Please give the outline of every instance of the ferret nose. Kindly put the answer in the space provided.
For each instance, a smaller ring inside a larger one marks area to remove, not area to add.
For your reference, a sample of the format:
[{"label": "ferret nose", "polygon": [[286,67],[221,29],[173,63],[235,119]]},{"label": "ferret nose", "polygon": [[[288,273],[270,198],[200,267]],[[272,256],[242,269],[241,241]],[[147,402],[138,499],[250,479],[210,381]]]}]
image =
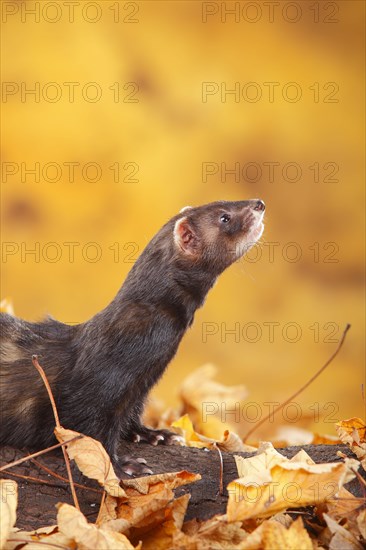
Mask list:
[{"label": "ferret nose", "polygon": [[264,211],[265,209],[265,203],[261,200],[257,200],[255,204],[253,205],[253,209],[257,211]]}]

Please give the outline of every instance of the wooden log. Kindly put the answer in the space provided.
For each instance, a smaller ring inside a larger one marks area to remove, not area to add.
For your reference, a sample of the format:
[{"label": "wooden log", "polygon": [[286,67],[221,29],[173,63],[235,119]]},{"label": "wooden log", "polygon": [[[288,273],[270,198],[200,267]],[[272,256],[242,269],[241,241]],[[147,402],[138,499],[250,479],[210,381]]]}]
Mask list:
[{"label": "wooden log", "polygon": [[[223,453],[223,478],[224,494],[220,495],[220,458],[218,452],[177,446],[169,447],[125,443],[122,451],[132,457],[144,457],[154,473],[170,472],[184,470],[201,474],[202,479],[196,483],[178,488],[175,494],[179,495],[189,492],[191,497],[186,519],[207,519],[217,514],[225,513],[227,501],[226,485],[238,476],[235,464],[234,454],[245,457],[252,456],[248,453]],[[68,484],[48,474],[32,461],[28,461],[1,473],[2,478],[15,479],[18,483],[19,495],[16,527],[29,530],[56,523],[56,510],[55,505],[59,502],[73,503]],[[91,522],[95,521],[102,495],[102,491],[97,483],[82,476],[75,465],[73,465],[73,479],[87,488],[76,488],[80,505],[83,512]],[[302,448],[307,452],[316,463],[334,462],[342,460],[337,454],[339,450],[346,456],[354,458],[353,454],[346,445],[305,445],[301,447],[296,446],[279,449],[281,453],[290,458]],[[43,455],[35,460],[67,479],[64,460],[61,452],[54,452]],[[0,447],[0,464],[5,464],[25,456],[26,452],[9,447]],[[356,478],[346,487],[356,496],[364,496],[364,488]],[[35,481],[16,477],[13,474],[35,478]],[[366,478],[365,472],[360,469],[361,475]]]}]

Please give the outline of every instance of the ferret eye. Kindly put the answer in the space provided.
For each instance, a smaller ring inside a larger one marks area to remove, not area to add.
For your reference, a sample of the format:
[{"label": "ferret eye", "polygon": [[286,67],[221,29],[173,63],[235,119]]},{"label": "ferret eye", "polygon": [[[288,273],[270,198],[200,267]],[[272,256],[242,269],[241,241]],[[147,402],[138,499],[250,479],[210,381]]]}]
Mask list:
[{"label": "ferret eye", "polygon": [[225,213],[220,216],[220,222],[224,223],[228,223],[229,222],[231,218],[230,215]]}]

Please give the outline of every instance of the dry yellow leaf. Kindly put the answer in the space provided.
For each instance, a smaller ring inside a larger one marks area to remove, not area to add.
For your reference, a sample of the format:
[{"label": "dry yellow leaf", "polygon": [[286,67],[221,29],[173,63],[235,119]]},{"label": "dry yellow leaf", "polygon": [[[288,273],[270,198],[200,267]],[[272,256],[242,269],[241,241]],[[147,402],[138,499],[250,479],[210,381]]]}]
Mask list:
[{"label": "dry yellow leaf", "polygon": [[217,445],[221,450],[229,452],[246,452],[250,453],[255,452],[259,449],[258,448],[250,445],[245,444],[238,435],[225,429],[224,435],[221,441],[217,441]]},{"label": "dry yellow leaf", "polygon": [[62,533],[57,532],[49,535],[45,535],[38,537],[39,540],[37,541],[37,537],[32,536],[32,541],[25,546],[24,550],[56,550],[58,546],[70,550],[77,550],[77,544],[74,540]]},{"label": "dry yellow leaf", "polygon": [[313,438],[313,433],[310,431],[301,427],[284,425],[285,426],[279,426],[276,431],[274,437],[274,441],[281,441],[285,443],[285,446],[295,446],[306,445],[311,443]]},{"label": "dry yellow leaf", "polygon": [[347,420],[341,421],[335,424],[337,433],[340,439],[344,444],[348,444],[357,457],[361,462],[362,466],[366,471],[366,426],[364,421],[359,418],[352,418]]},{"label": "dry yellow leaf", "polygon": [[205,364],[187,377],[181,386],[180,391],[180,397],[184,405],[184,412],[188,413],[192,419],[198,431],[203,435],[216,440],[220,439],[223,430],[235,431],[242,420],[240,404],[245,400],[248,394],[246,388],[242,385],[229,387],[221,384],[213,380],[218,368],[211,364]]},{"label": "dry yellow leaf", "polygon": [[362,507],[364,503],[364,499],[360,498],[357,498],[353,495],[346,489],[343,486],[339,491],[336,497],[330,499],[327,503],[327,512],[333,519],[338,520],[342,518],[346,518],[350,519],[351,516],[355,515],[357,516],[358,512]]},{"label": "dry yellow leaf", "polygon": [[[362,419],[358,418],[352,418],[347,420],[341,421],[335,424],[336,426],[337,432],[340,431],[342,432],[343,438],[341,438],[342,442],[352,443],[354,441],[358,443],[366,443],[366,427],[365,423]],[[350,439],[346,440],[346,434],[350,435]]]},{"label": "dry yellow leaf", "polygon": [[363,509],[359,514],[357,518],[357,524],[360,532],[364,540],[366,541],[366,509]]},{"label": "dry yellow leaf", "polygon": [[[28,541],[28,544],[32,543],[32,539],[31,535],[27,532],[23,531],[18,531],[13,529],[8,539],[3,546],[0,546],[1,550],[17,550]],[[25,549],[28,549],[28,546],[25,546]],[[41,550],[38,546],[38,549]]]},{"label": "dry yellow leaf", "polygon": [[[167,520],[167,516],[168,510],[173,509],[175,514],[179,513],[179,506],[175,503],[173,489],[182,485],[193,482],[201,478],[200,474],[192,474],[185,471],[170,473],[154,475],[146,477],[122,481],[128,500],[125,501],[106,499],[105,506],[102,510],[103,525],[110,529],[125,533],[133,532],[135,536],[137,532],[140,538],[147,532],[160,525]],[[184,519],[177,516],[175,519],[177,525]],[[117,501],[117,508],[113,507]]]},{"label": "dry yellow leaf", "polygon": [[313,435],[313,440],[312,438],[311,444],[316,445],[334,445],[340,443],[340,439],[336,436],[325,434],[327,435],[323,435],[315,433]]},{"label": "dry yellow leaf", "polygon": [[247,535],[241,526],[241,522],[232,523],[228,524],[226,515],[220,515],[203,522],[195,520],[189,522],[183,528],[183,532],[176,534],[172,548],[183,548],[191,550],[234,550],[240,548],[241,543]]},{"label": "dry yellow leaf", "polygon": [[247,478],[252,483],[260,483],[268,481],[271,481],[270,468],[277,464],[282,463],[286,458],[281,454],[275,450],[271,443],[263,442],[257,450],[256,454],[253,457],[247,458],[235,455],[236,466],[238,471],[239,478]]},{"label": "dry yellow leaf", "polygon": [[192,447],[200,448],[209,447],[215,440],[206,437],[196,432],[193,427],[193,424],[188,414],[186,414],[180,418],[172,423],[172,427],[177,428],[184,439],[187,446]]},{"label": "dry yellow leaf", "polygon": [[[134,533],[134,536],[143,541],[143,550],[169,550],[178,547],[175,541],[177,536],[181,533],[181,529],[189,501],[190,495],[186,494],[169,503],[160,522],[156,521],[155,525],[150,523],[148,531],[144,533],[140,529]],[[155,517],[155,521],[159,518]]]},{"label": "dry yellow leaf", "polygon": [[171,513],[175,526],[180,530],[183,525],[185,516],[191,495],[188,493],[180,497],[175,499],[172,504],[171,509]]},{"label": "dry yellow leaf", "polygon": [[123,534],[101,528],[93,524],[88,523],[86,519],[82,513],[72,506],[67,504],[62,504],[58,506],[57,520],[60,532],[64,535],[74,540],[77,544],[78,550],[134,550],[134,546],[129,541]]},{"label": "dry yellow leaf", "polygon": [[97,525],[101,526],[105,523],[109,522],[117,518],[117,514],[118,498],[112,496],[107,494],[100,508],[96,522]]},{"label": "dry yellow leaf", "polygon": [[[195,482],[201,479],[201,474],[195,474],[184,470],[177,472],[171,472],[162,474],[152,475],[140,478],[130,479],[123,479],[121,482],[123,487],[127,489],[132,488],[142,494],[147,494],[154,485],[160,484],[166,488],[174,489],[180,486]],[[127,490],[127,493],[130,497],[130,494]]]},{"label": "dry yellow leaf", "polygon": [[174,494],[170,489],[162,487],[157,491],[153,491],[147,495],[136,494],[129,496],[128,501],[122,503],[118,506],[117,513],[117,519],[107,525],[110,528],[128,534],[132,527],[136,527],[141,530],[146,531],[157,525],[161,524],[165,518],[165,511],[168,506],[174,499]]},{"label": "dry yellow leaf", "polygon": [[16,522],[16,514],[18,494],[17,484],[15,481],[7,479],[1,479],[0,482],[0,547],[2,550]]},{"label": "dry yellow leaf", "polygon": [[[120,482],[115,473],[109,457],[101,443],[87,436],[84,436],[80,439],[74,440],[67,444],[67,451],[70,458],[74,460],[82,473],[86,476],[99,482],[110,495],[117,497],[126,497],[125,493],[119,484]],[[59,442],[63,442],[71,439],[81,434],[74,431],[55,427],[55,435]]]},{"label": "dry yellow leaf", "polygon": [[328,500],[336,494],[345,481],[349,479],[350,466],[355,464],[338,463],[314,464],[311,458],[303,451],[290,460],[279,453],[268,443],[260,448],[256,456],[245,459],[236,457],[240,478],[231,482],[228,486],[229,497],[227,510],[229,521],[237,521],[252,518],[268,517],[289,507],[298,507],[319,504]]},{"label": "dry yellow leaf", "polygon": [[181,386],[180,393],[182,400],[190,407],[200,410],[202,403],[211,403],[215,404],[225,402],[228,410],[239,401],[243,401],[247,397],[248,393],[245,386],[241,385],[229,387],[221,384],[213,380],[218,371],[217,367],[211,364],[205,364],[189,375],[183,382]]},{"label": "dry yellow leaf", "polygon": [[299,518],[287,529],[280,523],[276,521],[266,521],[263,525],[262,537],[263,549],[266,550],[313,550],[313,545],[309,535],[303,525],[302,519]]},{"label": "dry yellow leaf", "polygon": [[346,529],[340,525],[328,515],[324,513],[323,517],[332,536],[329,546],[329,550],[363,550],[364,546],[360,543],[354,535]]},{"label": "dry yellow leaf", "polygon": [[172,423],[172,427],[177,428],[184,439],[187,446],[198,448],[211,448],[216,446],[220,448],[221,450],[229,452],[253,452],[257,450],[257,448],[244,444],[238,435],[226,429],[221,439],[214,439],[198,433],[194,429],[193,424],[188,414],[186,414]]}]

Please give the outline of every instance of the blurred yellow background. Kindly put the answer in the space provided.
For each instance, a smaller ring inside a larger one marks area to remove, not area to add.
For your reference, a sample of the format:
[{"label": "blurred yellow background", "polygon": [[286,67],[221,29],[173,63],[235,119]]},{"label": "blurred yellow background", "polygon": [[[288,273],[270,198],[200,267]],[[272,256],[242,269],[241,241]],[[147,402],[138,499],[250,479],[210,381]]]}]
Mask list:
[{"label": "blurred yellow background", "polygon": [[[364,124],[363,49],[364,2],[354,1],[320,2],[231,2],[167,1],[105,2],[2,1],[2,80],[2,297],[11,297],[17,315],[29,320],[39,319],[46,313],[69,324],[84,321],[104,307],[114,296],[139,252],[164,222],[186,205],[197,205],[220,199],[235,200],[260,197],[267,203],[266,225],[262,246],[224,273],[201,309],[155,394],[171,405],[182,378],[205,362],[217,364],[221,383],[246,385],[250,400],[258,403],[279,402],[301,386],[331,355],[347,321],[353,325],[339,357],[297,401],[314,431],[333,433],[333,420],[364,414],[361,385],[364,380]],[[313,420],[317,408],[322,418]]]}]

